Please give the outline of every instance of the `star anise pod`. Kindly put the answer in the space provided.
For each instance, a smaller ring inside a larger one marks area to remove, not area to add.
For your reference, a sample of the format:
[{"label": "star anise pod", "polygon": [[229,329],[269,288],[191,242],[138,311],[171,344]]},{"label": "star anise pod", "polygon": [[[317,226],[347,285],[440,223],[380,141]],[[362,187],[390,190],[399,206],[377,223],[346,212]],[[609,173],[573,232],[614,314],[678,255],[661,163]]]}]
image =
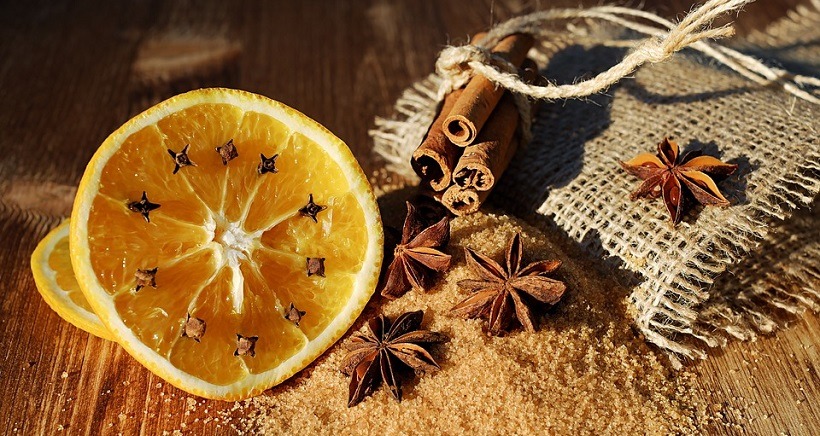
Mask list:
[{"label": "star anise pod", "polygon": [[430,285],[435,273],[447,270],[450,266],[451,256],[440,251],[449,241],[450,231],[449,218],[445,216],[431,226],[424,228],[423,219],[411,203],[407,201],[407,214],[403,227],[401,240],[394,250],[394,258],[387,270],[386,278],[381,289],[381,295],[390,298],[397,298],[403,295],[411,288],[425,291]]},{"label": "star anise pod", "polygon": [[465,247],[465,254],[468,268],[481,278],[461,281],[457,284],[473,293],[457,305],[451,309],[452,313],[468,318],[487,318],[489,332],[493,335],[499,335],[509,327],[513,319],[517,319],[527,331],[535,332],[533,314],[527,300],[531,297],[543,303],[552,304],[557,303],[566,290],[565,283],[543,276],[558,269],[562,261],[554,260],[533,262],[522,268],[523,247],[520,241],[520,234],[516,233],[509,241],[506,252],[506,264],[504,268],[491,258]]},{"label": "star anise pod", "polygon": [[662,196],[674,226],[682,219],[685,193],[683,187],[697,201],[704,205],[729,206],[729,202],[720,192],[714,181],[708,174],[719,176],[731,175],[737,169],[737,165],[725,163],[714,157],[701,155],[702,151],[691,151],[680,157],[678,144],[666,137],[658,146],[658,154],[644,153],[627,162],[621,162],[623,169],[645,181],[638,189],[632,193],[632,199],[641,198],[653,199]]},{"label": "star anise pod", "polygon": [[423,310],[401,314],[393,323],[383,315],[370,319],[364,331],[353,334],[349,343],[346,347],[349,352],[343,359],[341,371],[350,377],[348,408],[355,406],[384,382],[395,399],[401,402],[401,371],[410,369],[425,372],[438,370],[439,366],[423,345],[445,342],[449,339],[441,333],[425,330],[419,330],[424,315]]}]

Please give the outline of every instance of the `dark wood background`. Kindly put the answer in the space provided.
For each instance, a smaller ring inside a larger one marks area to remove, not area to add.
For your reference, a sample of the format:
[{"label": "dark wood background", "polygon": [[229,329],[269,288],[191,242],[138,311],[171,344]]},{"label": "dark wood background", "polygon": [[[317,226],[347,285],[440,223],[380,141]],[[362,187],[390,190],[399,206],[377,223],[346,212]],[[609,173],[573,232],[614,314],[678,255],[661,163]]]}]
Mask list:
[{"label": "dark wood background", "polygon": [[[371,143],[366,133],[375,115],[387,115],[403,87],[431,72],[436,54],[447,41],[463,41],[470,34],[515,14],[558,5],[577,5],[578,1],[397,1],[188,2],[152,1],[45,2],[3,2],[0,6],[0,343],[0,434],[51,434],[63,430],[73,434],[156,434],[177,429],[194,434],[232,433],[233,403],[199,400],[189,407],[189,396],[155,377],[114,344],[89,336],[59,319],[36,293],[28,259],[38,240],[70,213],[74,188],[94,150],[108,134],[134,114],[175,93],[202,86],[229,86],[264,94],[296,108],[328,127],[350,145],[368,174],[379,166],[370,156]],[[749,344],[736,343],[695,367],[701,388],[724,406],[711,412],[717,420],[703,429],[714,433],[805,434],[820,430],[820,381],[818,375],[819,319],[812,314],[779,335]],[[750,5],[737,21],[741,34],[778,18],[799,0],[767,1]],[[691,7],[691,0],[648,1],[646,7],[669,17],[680,17]]]}]

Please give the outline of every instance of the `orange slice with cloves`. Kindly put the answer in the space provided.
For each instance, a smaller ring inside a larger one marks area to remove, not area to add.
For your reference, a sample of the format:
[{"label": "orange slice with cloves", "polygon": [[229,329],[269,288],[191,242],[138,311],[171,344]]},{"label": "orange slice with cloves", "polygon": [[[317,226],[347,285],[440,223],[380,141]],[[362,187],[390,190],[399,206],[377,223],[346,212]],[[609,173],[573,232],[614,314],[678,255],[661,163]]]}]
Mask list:
[{"label": "orange slice with cloves", "polygon": [[70,239],[72,264],[85,297],[113,338],[148,369],[183,390],[203,397],[234,400],[249,397],[285,380],[317,358],[351,326],[374,291],[382,263],[383,233],[376,202],[368,181],[346,145],[321,125],[283,104],[254,94],[229,89],[203,89],[176,96],[131,119],[107,138],[92,159],[83,176],[72,213]]}]

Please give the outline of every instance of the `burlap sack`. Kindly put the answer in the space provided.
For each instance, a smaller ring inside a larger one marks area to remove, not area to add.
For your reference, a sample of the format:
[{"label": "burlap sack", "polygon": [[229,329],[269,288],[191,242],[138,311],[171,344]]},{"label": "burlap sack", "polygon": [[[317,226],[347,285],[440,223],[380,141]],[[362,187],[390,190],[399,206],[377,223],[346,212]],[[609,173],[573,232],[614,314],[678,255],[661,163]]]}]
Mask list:
[{"label": "burlap sack", "polygon": [[[728,335],[744,339],[775,328],[783,312],[795,313],[820,304],[820,230],[817,211],[809,210],[820,188],[820,106],[797,99],[775,87],[762,87],[696,53],[685,50],[664,63],[645,66],[606,93],[582,100],[557,101],[543,104],[533,124],[533,141],[518,154],[490,198],[518,215],[538,214],[543,226],[555,226],[625,279],[633,288],[634,322],[649,341],[670,352],[673,363],[680,364],[679,357],[704,357],[703,345],[720,346]],[[622,170],[617,162],[651,150],[663,137],[672,135],[684,149],[702,149],[740,167],[736,174],[719,185],[733,206],[726,208],[696,208],[674,229],[660,200],[632,202],[629,195],[640,182]],[[606,27],[593,27],[581,37],[556,38],[534,50],[544,76],[553,81],[569,83],[604,70],[623,58],[630,33]],[[772,34],[764,32],[737,44],[747,53],[817,76],[816,64],[820,58],[820,13],[805,10],[771,27]],[[373,134],[377,151],[401,174],[412,175],[406,159],[407,135],[421,139],[435,112],[434,92],[440,79],[433,76],[409,89],[396,105],[400,115],[391,120],[379,120]],[[799,41],[813,41],[811,48],[793,44]]]}]

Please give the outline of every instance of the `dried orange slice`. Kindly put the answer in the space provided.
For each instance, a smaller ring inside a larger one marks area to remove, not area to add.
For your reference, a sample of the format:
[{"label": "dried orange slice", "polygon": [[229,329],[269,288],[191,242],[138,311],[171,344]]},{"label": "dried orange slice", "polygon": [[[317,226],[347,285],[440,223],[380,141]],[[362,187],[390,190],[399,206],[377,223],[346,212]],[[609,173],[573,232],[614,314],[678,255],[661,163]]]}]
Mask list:
[{"label": "dried orange slice", "polygon": [[322,126],[285,105],[251,93],[225,89],[203,89],[176,96],[131,119],[106,139],[85,170],[76,198],[71,221],[72,264],[90,305],[120,344],[148,369],[185,391],[208,398],[239,399],[254,395],[288,378],[314,360],[352,325],[375,289],[382,261],[383,231],[375,199],[367,179],[346,145]]},{"label": "dried orange slice", "polygon": [[113,340],[112,336],[94,312],[83,294],[75,277],[71,263],[69,248],[69,221],[66,220],[44,237],[38,244],[31,258],[31,267],[37,289],[48,305],[62,318],[78,328],[98,337],[109,340]]}]

